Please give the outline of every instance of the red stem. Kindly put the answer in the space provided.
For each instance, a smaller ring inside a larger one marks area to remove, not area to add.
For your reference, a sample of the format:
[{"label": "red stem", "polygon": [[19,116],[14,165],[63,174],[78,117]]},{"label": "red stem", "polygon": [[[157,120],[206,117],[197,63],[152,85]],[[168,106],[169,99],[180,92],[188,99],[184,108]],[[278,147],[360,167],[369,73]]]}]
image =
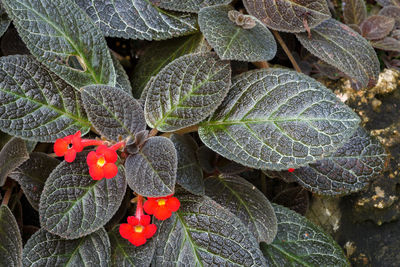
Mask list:
[{"label": "red stem", "polygon": [[115,150],[115,151],[124,146],[125,146],[125,142],[120,142],[118,143],[117,143],[110,147],[110,149]]},{"label": "red stem", "polygon": [[140,221],[141,217],[144,215],[143,208],[143,196],[139,195],[137,197],[137,204],[135,217]]}]

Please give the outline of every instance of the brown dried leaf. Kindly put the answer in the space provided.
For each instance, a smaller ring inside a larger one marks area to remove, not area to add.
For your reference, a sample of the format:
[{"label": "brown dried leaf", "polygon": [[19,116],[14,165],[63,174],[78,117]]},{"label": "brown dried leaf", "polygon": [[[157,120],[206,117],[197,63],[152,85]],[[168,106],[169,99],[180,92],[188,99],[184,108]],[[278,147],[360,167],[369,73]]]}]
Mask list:
[{"label": "brown dried leaf", "polygon": [[378,15],[374,15],[376,16],[372,16],[367,19],[360,25],[362,33],[362,36],[369,40],[376,40],[381,39],[387,36],[393,29],[395,24],[395,20],[392,18],[387,17]]}]

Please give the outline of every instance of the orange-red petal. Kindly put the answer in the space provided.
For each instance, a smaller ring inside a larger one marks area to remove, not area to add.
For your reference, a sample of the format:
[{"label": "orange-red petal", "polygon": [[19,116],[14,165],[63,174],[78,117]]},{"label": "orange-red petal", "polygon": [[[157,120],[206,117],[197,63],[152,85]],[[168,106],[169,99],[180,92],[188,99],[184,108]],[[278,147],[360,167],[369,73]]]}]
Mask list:
[{"label": "orange-red petal", "polygon": [[118,172],[118,170],[117,166],[113,163],[106,163],[102,168],[104,173],[104,177],[108,179],[112,178],[116,176]]},{"label": "orange-red petal", "polygon": [[76,151],[72,148],[70,149],[68,149],[65,154],[64,157],[65,161],[69,162],[73,162],[75,160],[77,152],[76,154]]},{"label": "orange-red petal", "polygon": [[147,214],[154,214],[154,213],[156,210],[158,206],[158,205],[157,201],[153,198],[149,198],[144,204],[143,206],[144,210]]},{"label": "orange-red petal", "polygon": [[130,225],[135,226],[139,224],[139,220],[134,216],[128,216],[127,221]]},{"label": "orange-red petal", "polygon": [[166,205],[169,210],[173,212],[175,212],[179,209],[180,205],[180,201],[175,197],[170,197],[172,198],[167,199]]},{"label": "orange-red petal", "polygon": [[128,224],[121,224],[119,228],[119,232],[122,237],[126,239],[130,239],[132,236],[133,230],[134,232],[132,225]]},{"label": "orange-red petal", "polygon": [[97,164],[98,157],[96,153],[97,152],[91,151],[87,156],[87,162],[88,166],[92,166]]},{"label": "orange-red petal", "polygon": [[72,136],[72,140],[71,141],[73,146],[73,149],[77,150],[76,151],[76,152],[80,152],[82,151],[84,147],[82,143],[81,142],[81,132],[79,131],[77,132]]},{"label": "orange-red petal", "polygon": [[142,215],[139,222],[141,225],[146,226],[150,224],[151,219],[149,215]]},{"label": "orange-red petal", "polygon": [[129,240],[132,244],[136,246],[140,246],[146,243],[146,239],[143,233],[137,234],[139,233],[133,233],[133,235]]},{"label": "orange-red petal", "polygon": [[146,238],[150,238],[155,234],[157,230],[157,226],[154,224],[150,224],[146,226],[145,227],[145,228],[143,232],[143,233]]},{"label": "orange-red petal", "polygon": [[165,220],[171,217],[172,216],[172,212],[165,206],[159,206],[154,213],[154,215],[157,219],[161,220]]},{"label": "orange-red petal", "polygon": [[102,180],[100,179],[104,178],[104,173],[102,168],[101,168],[96,165],[93,165],[89,167],[89,173],[91,177],[95,180]]},{"label": "orange-red petal", "polygon": [[55,143],[54,144],[54,152],[55,152],[57,156],[62,157],[60,156],[64,156],[68,149],[68,142],[67,142],[63,139],[57,139]]}]

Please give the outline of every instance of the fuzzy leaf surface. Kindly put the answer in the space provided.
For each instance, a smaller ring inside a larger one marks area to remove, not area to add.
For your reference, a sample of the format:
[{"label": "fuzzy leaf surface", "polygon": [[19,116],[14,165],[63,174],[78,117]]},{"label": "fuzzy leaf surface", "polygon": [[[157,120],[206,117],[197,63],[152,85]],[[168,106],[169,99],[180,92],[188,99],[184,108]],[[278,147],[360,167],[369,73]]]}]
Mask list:
[{"label": "fuzzy leaf surface", "polygon": [[155,247],[155,243],[153,238],[147,241],[143,246],[137,247],[133,245],[126,239],[122,238],[119,232],[119,224],[108,233],[111,245],[111,266],[120,267],[133,267],[137,266],[139,267],[146,266],[150,266],[153,256]]},{"label": "fuzzy leaf surface", "polygon": [[136,65],[133,73],[132,84],[135,98],[140,98],[143,90],[149,82],[151,77],[153,77],[168,64],[177,58],[186,54],[198,52],[203,52],[205,41],[203,35],[199,33],[191,35],[158,42],[151,42],[146,49]]},{"label": "fuzzy leaf surface", "polygon": [[125,92],[132,96],[132,89],[129,78],[124,68],[118,59],[115,55],[111,54],[116,75],[116,82],[115,87],[121,89]]},{"label": "fuzzy leaf surface", "polygon": [[203,120],[211,114],[219,105],[228,92],[231,82],[231,71],[229,61],[220,61],[214,53],[199,53],[197,54],[191,54],[180,57],[168,65],[161,71],[160,71],[152,82],[147,94],[145,105],[145,117],[148,125],[161,131],[166,132],[172,132],[195,124]]},{"label": "fuzzy leaf surface", "polygon": [[358,82],[362,88],[374,86],[378,80],[380,68],[379,61],[375,52],[371,45],[363,37],[346,25],[339,22],[333,19],[328,19],[315,28],[311,30],[311,40],[305,33],[295,34],[303,46],[314,55],[331,65],[335,67]]},{"label": "fuzzy leaf surface", "polygon": [[351,24],[360,25],[367,17],[367,9],[364,0],[344,0],[343,2],[342,0],[343,10],[343,14],[344,20],[346,24]]},{"label": "fuzzy leaf surface", "polygon": [[1,149],[0,154],[0,186],[3,186],[6,180],[10,173],[24,162],[29,159],[29,154],[27,150],[25,141],[19,138],[14,137]]},{"label": "fuzzy leaf surface", "polygon": [[395,6],[399,6],[400,8],[400,1],[398,0],[376,0],[377,4],[378,3],[382,6],[388,6],[392,5]]},{"label": "fuzzy leaf surface", "polygon": [[41,226],[48,231],[67,239],[75,239],[89,234],[99,229],[109,221],[118,209],[124,196],[126,188],[126,182],[122,168],[119,168],[118,175],[111,179],[93,180],[89,173],[86,158],[87,153],[81,153],[73,163],[63,162],[55,168],[46,181],[40,201],[39,211]]},{"label": "fuzzy leaf surface", "polygon": [[241,221],[234,215],[209,198],[191,195],[178,195],[181,205],[180,209],[169,219],[161,222],[159,226],[159,231],[155,237],[156,247],[153,263],[156,266],[165,266],[169,264],[176,266],[219,266],[223,265],[242,266],[266,266],[257,241],[248,231]]},{"label": "fuzzy leaf surface", "polygon": [[274,0],[243,0],[244,6],[249,13],[257,18],[269,27],[275,30],[287,32],[302,32],[306,31],[304,24],[304,20],[306,20],[309,27],[312,28],[316,26],[325,20],[329,19],[331,16],[326,0],[304,0],[300,1],[288,0],[282,0],[278,1]]},{"label": "fuzzy leaf surface", "polygon": [[375,15],[370,17],[363,22],[360,26],[362,34],[366,39],[371,40],[377,40],[381,39],[385,37],[393,30],[395,23],[395,19],[388,17],[379,15]]},{"label": "fuzzy leaf surface", "polygon": [[129,186],[134,192],[147,197],[160,197],[170,195],[174,193],[177,170],[177,154],[173,142],[167,138],[157,136],[149,139],[138,153],[130,155],[127,159],[125,164],[126,174],[126,178]]},{"label": "fuzzy leaf surface", "polygon": [[219,176],[210,176],[205,181],[206,191],[206,195],[210,197],[219,204],[237,216],[255,237],[260,242],[271,243],[275,238],[277,231],[277,221],[274,210],[267,198],[256,188],[242,177],[236,176],[221,175]]},{"label": "fuzzy leaf surface", "polygon": [[87,236],[77,239],[71,240],[67,240],[41,229],[34,234],[27,242],[23,251],[23,267],[36,266],[87,266],[110,267],[110,242],[106,232],[102,227],[101,229]]},{"label": "fuzzy leaf surface", "polygon": [[200,125],[199,134],[202,141],[209,147],[226,158],[247,166],[260,169],[283,170],[300,167],[317,160],[333,152],[352,136],[358,126],[360,120],[354,112],[340,101],[331,91],[318,82],[308,76],[284,69],[266,69],[254,71],[250,71],[237,76],[233,80],[233,85],[224,101],[218,109],[209,119]]},{"label": "fuzzy leaf surface", "polygon": [[[91,84],[104,84],[115,85],[115,73],[110,55],[104,38],[101,32],[84,12],[71,0],[44,0],[40,1],[20,0],[4,0],[3,3],[9,15],[17,29],[20,36],[32,54],[40,61],[50,69],[66,81],[77,88]],[[73,59],[78,59],[79,68],[71,64]]]},{"label": "fuzzy leaf surface", "polygon": [[269,245],[262,243],[261,248],[270,267],[271,266],[350,266],[341,248],[329,235],[325,233],[318,227],[313,224],[304,217],[293,211],[279,205],[273,204],[274,209],[278,220],[278,233],[273,243]]},{"label": "fuzzy leaf surface", "polygon": [[159,6],[166,9],[178,11],[187,12],[199,13],[199,11],[203,8],[210,6],[219,5],[226,5],[233,1],[231,0],[160,0],[160,2]]},{"label": "fuzzy leaf surface", "polygon": [[84,87],[82,93],[81,93],[84,106],[89,118],[96,130],[104,136],[115,141],[119,141],[119,137],[125,138],[130,136],[134,141],[135,133],[145,130],[146,126],[142,107],[137,100],[127,93],[117,88],[104,85],[92,85]]},{"label": "fuzzy leaf surface", "polygon": [[387,51],[393,51],[400,52],[400,40],[398,40],[394,38],[389,37],[385,37],[384,39],[379,40],[371,41],[372,46],[378,49],[384,50]]},{"label": "fuzzy leaf surface", "polygon": [[183,14],[164,11],[158,7],[149,0],[107,0],[103,1],[83,0],[74,0],[90,17],[101,29],[105,36],[114,37],[121,37],[126,39],[157,40],[162,40],[189,34],[197,31],[196,24],[196,17],[191,14]]},{"label": "fuzzy leaf surface", "polygon": [[355,133],[345,145],[340,148],[333,154],[308,166],[297,169],[293,172],[283,171],[285,172],[267,172],[267,175],[294,179],[304,187],[313,192],[326,195],[342,195],[358,191],[365,187],[371,180],[375,178],[383,171],[387,155],[379,141],[371,137],[363,128],[359,127]]},{"label": "fuzzy leaf surface", "polygon": [[84,135],[90,128],[90,123],[87,119],[83,109],[80,104],[80,96],[74,89],[59,77],[49,71],[32,57],[16,55],[16,56],[0,57],[0,130],[12,135],[26,139],[44,142],[52,142],[58,139],[74,133],[80,129]]},{"label": "fuzzy leaf surface", "polygon": [[381,9],[378,14],[379,15],[392,18],[395,19],[395,26],[396,28],[400,28],[400,5],[398,6],[388,6]]},{"label": "fuzzy leaf surface", "polygon": [[32,207],[38,210],[39,208],[40,197],[44,187],[46,179],[48,178],[50,174],[60,162],[60,161],[50,156],[45,153],[38,152],[34,152],[29,155],[29,160],[26,161],[13,172],[11,173],[10,177],[18,182],[21,186],[23,190],[25,195]]},{"label": "fuzzy leaf surface", "polygon": [[0,262],[0,266],[17,267],[22,266],[22,248],[23,250],[22,240],[18,225],[16,220],[14,216],[10,210],[7,205],[1,205],[0,208]]},{"label": "fuzzy leaf surface", "polygon": [[185,189],[194,194],[199,195],[204,195],[205,190],[204,185],[203,176],[203,172],[198,162],[196,153],[198,148],[196,141],[189,135],[183,135],[173,134],[170,138],[174,145],[177,152],[178,163],[177,172],[177,178],[176,182]]},{"label": "fuzzy leaf surface", "polygon": [[255,26],[250,29],[245,29],[231,21],[228,16],[228,12],[235,9],[229,6],[210,6],[212,7],[203,8],[199,14],[199,22],[200,28],[205,37],[221,59],[226,60],[234,60],[251,62],[260,61],[266,61],[271,60],[275,55],[277,50],[277,46],[273,36],[266,26],[262,24],[259,20],[254,17],[246,15],[244,17],[255,21]]},{"label": "fuzzy leaf surface", "polygon": [[5,33],[9,26],[11,21],[8,17],[6,12],[1,3],[0,4],[0,38]]}]

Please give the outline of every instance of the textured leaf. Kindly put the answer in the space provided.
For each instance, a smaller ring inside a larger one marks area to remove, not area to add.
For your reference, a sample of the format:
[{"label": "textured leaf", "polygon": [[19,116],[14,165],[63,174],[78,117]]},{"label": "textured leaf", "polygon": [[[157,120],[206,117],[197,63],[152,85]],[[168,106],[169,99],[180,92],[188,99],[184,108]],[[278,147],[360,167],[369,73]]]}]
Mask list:
[{"label": "textured leaf", "polygon": [[132,96],[132,89],[129,78],[123,67],[118,59],[115,55],[111,54],[116,75],[116,82],[115,87],[121,89],[127,93]]},{"label": "textured leaf", "polygon": [[175,131],[195,124],[203,120],[211,114],[218,106],[222,101],[229,89],[231,81],[231,71],[229,61],[220,61],[214,53],[201,53],[182,56],[171,63],[158,73],[151,85],[148,92],[145,104],[145,117],[149,126],[164,132]]},{"label": "textured leaf", "polygon": [[205,180],[206,194],[223,207],[227,209],[238,217],[255,237],[260,242],[271,243],[275,238],[277,231],[277,222],[274,210],[267,198],[253,185],[241,177],[235,176],[219,175],[221,176],[213,176],[209,177]]},{"label": "textured leaf", "polygon": [[25,162],[20,166],[12,173],[11,173],[10,177],[18,182],[21,186],[23,190],[25,195],[34,209],[39,210],[39,203],[41,194],[46,180],[55,167],[60,163],[60,161],[44,153],[38,152],[34,152],[29,155],[29,160]]},{"label": "textured leaf", "polygon": [[387,36],[393,29],[395,24],[395,20],[393,18],[377,15],[370,17],[363,22],[360,26],[362,34],[366,39],[370,40],[374,40],[381,39]]},{"label": "textured leaf", "polygon": [[318,160],[336,150],[352,136],[358,125],[359,119],[355,113],[341,102],[331,91],[313,79],[297,72],[281,69],[266,69],[244,73],[234,78],[232,87],[224,101],[211,118],[200,125],[199,134],[202,141],[209,147],[226,158],[250,167],[262,169],[285,170],[289,168],[296,168]]},{"label": "textured leaf", "polygon": [[51,142],[57,139],[75,133],[78,129],[85,133],[90,129],[90,122],[86,119],[80,104],[80,97],[74,89],[57,76],[50,72],[46,69],[32,57],[28,56],[9,56],[0,58],[0,129],[5,132],[22,138],[44,142]]},{"label": "textured leaf", "polygon": [[295,184],[286,184],[280,191],[277,195],[275,195],[271,201],[275,203],[286,207],[304,216],[308,210],[309,206],[309,193],[306,189],[299,185]]},{"label": "textured leaf", "polygon": [[115,74],[108,48],[100,30],[96,27],[86,14],[71,0],[43,0],[39,1],[21,0],[4,0],[3,3],[21,37],[32,54],[45,65],[70,84],[78,88],[85,85],[97,83],[115,85]]},{"label": "textured leaf", "polygon": [[346,24],[353,24],[360,25],[367,17],[367,9],[364,0],[344,0],[343,2],[342,0],[343,10],[343,14],[344,20]]},{"label": "textured leaf", "polygon": [[291,173],[287,171],[283,172],[267,172],[267,175],[294,179],[310,191],[320,194],[329,195],[341,195],[358,191],[366,186],[370,181],[378,176],[384,168],[385,162],[387,156],[383,147],[376,139],[371,138],[367,132],[363,128],[359,127],[355,133],[346,144],[331,155],[306,167],[300,168]]},{"label": "textured leaf", "polygon": [[383,8],[380,10],[378,15],[389,17],[395,19],[395,26],[396,28],[400,28],[400,5],[398,6],[387,6]]},{"label": "textured leaf", "polygon": [[301,32],[306,31],[304,24],[305,19],[309,27],[312,28],[331,17],[327,3],[325,0],[304,0],[300,1],[286,0],[282,0],[278,1],[274,0],[244,0],[243,2],[248,12],[259,19],[269,27],[275,30],[287,32]]},{"label": "textured leaf", "polygon": [[194,194],[199,195],[204,195],[204,188],[203,173],[202,169],[199,164],[197,158],[196,153],[198,146],[194,139],[189,135],[182,135],[173,134],[170,138],[174,145],[177,152],[178,165],[177,170],[177,178],[176,182],[180,185],[185,189]]},{"label": "textured leaf", "polygon": [[159,42],[151,42],[146,49],[136,65],[133,73],[132,84],[135,98],[140,98],[143,90],[151,77],[155,76],[162,68],[177,58],[186,54],[197,52],[202,52],[205,42],[202,34],[198,33],[193,35]]},{"label": "textured leaf", "polygon": [[268,245],[262,243],[261,248],[266,258],[267,262],[270,266],[350,266],[343,252],[337,243],[329,235],[325,233],[318,227],[314,225],[305,218],[293,211],[279,205],[273,204],[278,221],[278,233],[276,238],[272,244]]},{"label": "textured leaf", "polygon": [[396,6],[400,6],[400,1],[398,0],[376,0],[376,3],[377,1],[380,5],[384,6],[388,6],[392,5]]},{"label": "textured leaf", "polygon": [[119,37],[131,39],[161,40],[184,35],[197,31],[196,24],[196,17],[191,14],[181,14],[169,12],[162,10],[148,0],[107,0],[103,1],[81,0],[74,0],[91,18],[101,29],[106,36],[115,37]]},{"label": "textured leaf", "polygon": [[126,178],[129,186],[134,192],[147,197],[158,197],[170,195],[174,193],[177,169],[177,153],[173,143],[168,138],[162,137],[153,137],[148,140],[137,154],[130,155],[127,159],[125,164],[126,172]]},{"label": "textured leaf", "polygon": [[378,49],[384,50],[387,51],[393,51],[400,52],[400,41],[390,37],[385,37],[385,38],[381,40],[371,41],[372,46]]},{"label": "textured leaf", "polygon": [[22,266],[22,240],[18,225],[16,220],[14,216],[10,210],[7,205],[1,205],[0,208],[0,266],[17,267]]},{"label": "textured leaf", "polygon": [[5,33],[9,26],[11,21],[8,17],[6,12],[1,3],[0,4],[0,38]]},{"label": "textured leaf", "polygon": [[132,267],[136,266],[140,267],[145,266],[150,266],[151,260],[152,262],[155,246],[154,239],[150,239],[146,244],[139,247],[133,245],[126,239],[122,238],[119,232],[119,224],[113,230],[108,233],[110,239],[111,247],[111,266],[118,267]]},{"label": "textured leaf", "polygon": [[368,42],[361,36],[346,25],[332,19],[322,22],[318,27],[311,30],[312,37],[309,39],[306,33],[295,34],[303,46],[314,55],[331,65],[337,68],[344,73],[359,82],[361,87],[374,86],[378,79],[380,68],[379,62],[374,50]]},{"label": "textured leaf", "polygon": [[200,146],[196,153],[199,163],[199,164],[204,171],[209,174],[213,173],[217,170],[215,165],[217,161],[217,154],[212,150],[207,147],[208,146],[202,145],[204,146]]},{"label": "textured leaf", "polygon": [[0,186],[3,186],[6,180],[10,173],[24,162],[29,159],[29,155],[26,146],[25,141],[19,138],[13,138],[0,150]]},{"label": "textured leaf", "polygon": [[108,138],[119,142],[119,137],[125,138],[130,137],[134,140],[135,133],[145,130],[146,126],[144,118],[143,110],[139,102],[127,93],[119,89],[104,85],[94,85],[84,87],[82,93],[82,100],[90,121],[99,133]]},{"label": "textured leaf", "polygon": [[33,234],[26,244],[23,251],[23,266],[27,267],[30,266],[91,266],[106,267],[110,266],[110,242],[106,232],[103,228],[83,238],[72,240],[65,240],[60,237],[47,232],[42,229]]},{"label": "textured leaf", "polygon": [[153,262],[154,266],[165,266],[169,265],[178,266],[266,266],[257,241],[248,231],[238,218],[215,202],[207,197],[202,197],[191,195],[178,196],[181,202],[181,208],[169,219],[161,222],[159,228],[156,238],[156,244],[155,257]]},{"label": "textured leaf", "polygon": [[267,61],[272,59],[276,55],[277,46],[274,38],[268,28],[254,17],[246,15],[238,15],[255,22],[254,27],[247,29],[232,22],[228,16],[228,12],[234,12],[232,7],[228,6],[212,6],[201,10],[199,14],[199,22],[200,28],[205,37],[221,59],[226,60],[231,60],[248,61],[252,62],[257,61]]},{"label": "textured leaf", "polygon": [[121,167],[117,175],[111,179],[93,180],[89,174],[86,159],[87,153],[81,153],[73,163],[63,162],[55,168],[46,181],[40,201],[39,211],[41,226],[48,231],[67,239],[75,239],[89,234],[99,229],[109,221],[118,209],[123,199],[126,188],[126,181]]},{"label": "textured leaf", "polygon": [[229,4],[233,0],[159,0],[159,6],[166,9],[178,11],[199,13],[200,9],[210,6],[217,5]]}]

